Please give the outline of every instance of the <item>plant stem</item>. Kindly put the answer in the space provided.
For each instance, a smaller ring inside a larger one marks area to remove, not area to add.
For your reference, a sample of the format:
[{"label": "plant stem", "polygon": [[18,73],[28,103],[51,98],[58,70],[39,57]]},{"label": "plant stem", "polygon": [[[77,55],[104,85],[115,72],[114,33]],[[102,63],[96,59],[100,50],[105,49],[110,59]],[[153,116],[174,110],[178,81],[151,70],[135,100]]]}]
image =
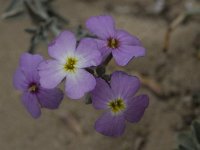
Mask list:
[{"label": "plant stem", "polygon": [[109,63],[113,57],[111,52],[102,64],[102,66],[105,66],[106,67]]}]

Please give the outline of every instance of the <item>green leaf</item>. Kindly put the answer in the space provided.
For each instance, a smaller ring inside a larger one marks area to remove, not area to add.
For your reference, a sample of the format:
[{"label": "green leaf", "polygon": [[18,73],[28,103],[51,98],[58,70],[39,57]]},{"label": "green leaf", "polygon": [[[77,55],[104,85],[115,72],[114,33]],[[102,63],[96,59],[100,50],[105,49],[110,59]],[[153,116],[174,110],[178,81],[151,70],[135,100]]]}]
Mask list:
[{"label": "green leaf", "polygon": [[179,149],[177,150],[191,150],[187,148],[186,148],[181,145],[179,145]]},{"label": "green leaf", "polygon": [[181,148],[181,150],[185,150],[183,149],[188,150],[198,150],[195,142],[192,136],[192,134],[188,133],[180,133],[178,137],[179,141],[180,145],[179,143],[179,148]]},{"label": "green leaf", "polygon": [[97,75],[101,77],[105,74],[106,71],[105,66],[101,66],[101,65],[97,67],[96,70]]},{"label": "green leaf", "polygon": [[[192,96],[192,102],[193,102],[193,104],[196,107],[200,106],[200,92],[198,91],[196,93],[193,94],[193,96]],[[200,51],[199,51],[200,52]],[[200,53],[199,54],[200,54]]]},{"label": "green leaf", "polygon": [[92,99],[90,94],[88,93],[86,96],[85,100],[85,104],[91,104],[92,103]]},{"label": "green leaf", "polygon": [[6,10],[2,15],[1,18],[4,19],[5,19],[17,16],[23,13],[24,13],[23,4],[23,0],[12,0]]},{"label": "green leaf", "polygon": [[193,131],[193,133],[198,143],[200,144],[200,123],[198,121],[194,121],[192,125]]}]

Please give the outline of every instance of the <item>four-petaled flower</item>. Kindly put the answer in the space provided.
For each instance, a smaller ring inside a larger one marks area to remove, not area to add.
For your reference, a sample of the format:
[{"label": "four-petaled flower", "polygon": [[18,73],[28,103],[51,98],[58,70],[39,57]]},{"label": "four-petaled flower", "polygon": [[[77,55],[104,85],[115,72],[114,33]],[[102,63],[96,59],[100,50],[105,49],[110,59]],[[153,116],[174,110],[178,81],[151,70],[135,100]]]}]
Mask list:
[{"label": "four-petaled flower", "polygon": [[118,65],[123,66],[124,66],[133,58],[146,55],[145,54],[145,48],[142,46],[140,41],[134,36],[123,30],[119,30],[115,29],[115,23],[112,17],[110,16],[96,16],[88,19],[86,23],[86,26],[90,32],[91,32],[99,38],[95,40],[98,46],[98,48],[101,52],[104,60],[111,52],[113,56]]},{"label": "four-petaled flower", "polygon": [[56,60],[48,60],[40,64],[38,70],[39,68],[40,81],[41,85],[46,88],[55,88],[65,77],[67,80],[65,86],[65,90],[68,96],[73,99],[78,99],[82,97],[87,92],[93,90],[96,84],[96,81],[93,75],[86,71],[84,68],[100,65],[101,61],[101,53],[98,51],[97,46],[93,41],[93,40],[89,38],[85,38],[81,40],[79,44],[76,49],[76,39],[73,33],[68,31],[64,31],[49,45],[48,49],[49,55]]},{"label": "four-petaled flower", "polygon": [[100,78],[97,78],[97,84],[95,88],[91,93],[92,93],[92,102],[93,106],[97,109],[102,109],[107,111],[96,121],[95,125],[95,129],[99,132],[107,136],[112,136],[114,137],[122,135],[125,129],[125,122],[126,120],[130,122],[134,123],[139,121],[143,115],[144,112],[148,105],[149,101],[147,96],[146,95],[142,95],[134,97],[135,94],[138,90],[140,86],[140,83],[137,77],[131,76],[119,71],[113,73],[111,77],[110,86],[109,85],[106,81]]},{"label": "four-petaled flower", "polygon": [[62,91],[56,88],[52,89],[46,89],[42,87],[41,86],[39,82],[39,77],[37,69],[38,66],[43,60],[42,56],[38,55],[32,55],[27,53],[23,53],[20,59],[20,64],[14,75],[13,80],[14,87],[19,90],[23,92],[22,98],[22,102],[26,108],[28,112],[33,116],[31,117],[38,118],[41,114],[41,109],[39,109],[43,107],[45,108],[54,109],[58,108],[58,107],[60,103],[63,98],[63,94]]}]

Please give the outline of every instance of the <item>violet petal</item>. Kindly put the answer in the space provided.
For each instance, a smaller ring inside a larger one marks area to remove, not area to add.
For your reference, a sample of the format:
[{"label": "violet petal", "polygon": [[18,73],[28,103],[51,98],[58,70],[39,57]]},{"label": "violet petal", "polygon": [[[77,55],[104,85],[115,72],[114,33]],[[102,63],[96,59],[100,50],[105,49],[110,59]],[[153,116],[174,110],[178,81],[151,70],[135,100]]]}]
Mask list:
[{"label": "violet petal", "polygon": [[130,34],[124,30],[117,30],[117,35],[116,36],[118,40],[119,40],[121,45],[125,45],[136,46],[142,46],[140,41],[137,37]]},{"label": "violet petal", "polygon": [[28,92],[24,92],[22,97],[22,101],[23,105],[24,105],[29,113],[30,113],[33,118],[38,118],[41,114],[41,112],[39,104],[37,100],[37,98],[35,94],[32,94]]},{"label": "violet petal", "polygon": [[107,103],[108,101],[113,99],[113,94],[110,87],[109,87],[108,83],[106,83],[103,79],[99,78],[97,78],[96,81],[96,85],[95,89],[91,92],[92,96],[92,102],[93,106],[97,109],[107,109]]},{"label": "violet petal", "polygon": [[115,137],[119,136],[123,134],[125,129],[125,119],[123,115],[119,115],[115,116],[110,113],[111,112],[107,112],[103,114],[95,123],[95,127],[96,131],[97,131],[102,134],[108,136]]},{"label": "violet petal", "polygon": [[80,68],[84,68],[92,66],[96,66],[100,64],[102,59],[101,57],[101,53],[99,51],[97,47],[97,44],[95,40],[91,38],[85,38],[81,40],[77,48],[76,53],[76,54],[79,58],[78,62],[78,66],[76,67]]},{"label": "violet petal", "polygon": [[21,68],[17,68],[17,69],[13,77],[13,84],[15,88],[22,91],[26,90],[26,89],[28,86],[28,82],[24,74],[20,69]]},{"label": "violet petal", "polygon": [[72,99],[79,99],[85,95],[85,93],[90,91],[94,89],[96,84],[96,81],[93,75],[83,69],[78,69],[74,72],[76,73],[67,74],[67,79],[65,85],[65,89],[68,96]]},{"label": "violet petal", "polygon": [[40,103],[42,107],[48,108],[50,109],[54,109],[58,108],[62,100],[64,95],[62,91],[61,90],[57,88],[53,89],[45,89],[41,88],[39,93],[38,96],[39,103]]},{"label": "violet petal", "polygon": [[124,99],[125,100],[132,99],[135,94],[138,90],[140,86],[140,82],[138,78],[134,76],[127,75],[127,74],[121,71],[117,71],[113,73],[111,77],[111,88],[113,91],[116,97],[120,97]]},{"label": "violet petal", "polygon": [[126,45],[122,45],[117,49],[112,50],[112,53],[115,60],[118,65],[123,66],[127,65],[130,60],[136,57],[144,56],[145,54],[145,49],[143,47],[139,46],[132,46]]},{"label": "violet petal", "polygon": [[142,95],[135,97],[132,99],[128,100],[127,104],[127,108],[125,112],[124,113],[126,120],[133,123],[140,121],[140,120],[142,117],[146,108],[147,108],[149,103],[149,99],[147,95]]},{"label": "violet petal", "polygon": [[71,51],[75,51],[76,47],[76,40],[75,36],[72,32],[68,31],[64,31],[60,33],[60,34],[53,42],[49,44],[48,49],[49,55],[53,58],[62,62],[65,61],[67,54],[73,52]]},{"label": "violet petal", "polygon": [[66,71],[64,71],[63,65],[58,62],[59,61],[53,60],[48,60],[46,61],[45,61],[40,64],[38,68],[39,72],[41,86],[48,89],[55,88],[66,76]]},{"label": "violet petal", "polygon": [[115,34],[115,24],[114,19],[110,16],[106,16],[106,15],[104,16],[98,16],[90,17],[86,22],[86,26],[90,32],[91,32],[99,37],[103,39],[108,39],[106,38],[113,37]]}]

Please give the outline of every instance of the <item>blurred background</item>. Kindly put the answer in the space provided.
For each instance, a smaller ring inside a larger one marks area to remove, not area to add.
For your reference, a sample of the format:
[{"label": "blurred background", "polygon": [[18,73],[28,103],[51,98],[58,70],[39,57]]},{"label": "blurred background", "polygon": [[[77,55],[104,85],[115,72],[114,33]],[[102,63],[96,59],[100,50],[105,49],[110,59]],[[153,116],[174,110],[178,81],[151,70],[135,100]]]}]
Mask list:
[{"label": "blurred background", "polygon": [[[177,136],[182,132],[189,130],[191,124],[200,114],[200,19],[199,14],[200,4],[200,0],[90,0],[54,0],[50,6],[48,0],[42,0],[47,8],[51,8],[48,14],[58,19],[49,26],[47,21],[43,18],[38,17],[31,5],[26,4],[19,0],[12,6],[13,1],[7,0],[0,0],[0,11],[1,15],[0,26],[0,104],[0,150],[67,150],[108,150],[112,149],[119,150],[175,150],[178,146],[178,140]],[[148,50],[146,56],[132,61],[124,68],[117,66],[113,60],[108,67],[108,73],[117,70],[124,70],[130,74],[138,76],[142,82],[142,86],[139,93],[144,93],[149,95],[150,99],[150,104],[141,121],[136,124],[128,124],[125,132],[123,136],[118,138],[111,138],[103,136],[95,131],[93,127],[95,121],[102,112],[93,109],[91,105],[85,105],[84,100],[78,101],[70,101],[66,96],[58,110],[52,111],[43,109],[42,115],[39,119],[35,120],[28,114],[22,105],[20,99],[21,93],[15,90],[12,85],[12,76],[18,64],[18,60],[21,54],[26,51],[34,51],[48,58],[47,51],[47,43],[62,29],[68,29],[76,33],[80,37],[85,35],[85,21],[91,16],[109,14],[115,18],[117,28],[122,28],[134,35],[140,38],[144,46]]]}]

